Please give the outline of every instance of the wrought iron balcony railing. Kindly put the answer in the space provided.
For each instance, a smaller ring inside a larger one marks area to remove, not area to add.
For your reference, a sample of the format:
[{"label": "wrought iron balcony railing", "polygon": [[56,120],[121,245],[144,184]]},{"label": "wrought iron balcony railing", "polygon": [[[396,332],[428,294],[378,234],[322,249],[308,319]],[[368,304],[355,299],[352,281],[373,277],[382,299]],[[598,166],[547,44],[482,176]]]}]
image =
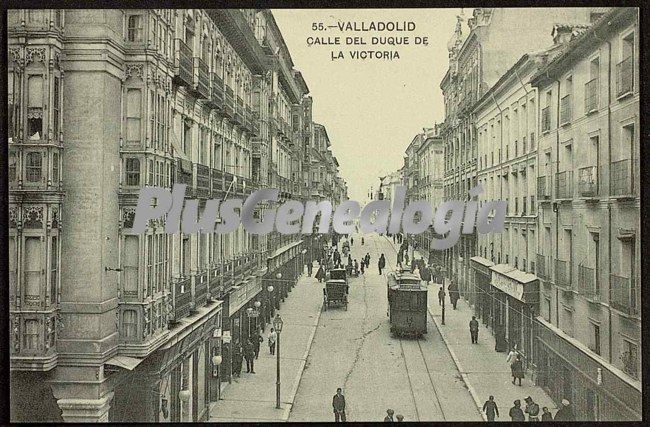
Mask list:
[{"label": "wrought iron balcony railing", "polygon": [[611,283],[611,296],[610,305],[614,308],[629,315],[638,315],[640,312],[639,290],[637,287],[634,279],[617,276],[612,274],[610,277]]},{"label": "wrought iron balcony railing", "polygon": [[210,86],[210,81],[209,68],[207,64],[200,58],[194,56],[194,77],[193,82],[197,92],[202,98],[206,99],[210,99],[211,95]]},{"label": "wrought iron balcony railing", "polygon": [[211,100],[212,104],[218,108],[223,108],[225,94],[224,93],[224,85],[223,80],[219,77],[217,73],[211,73],[212,80],[211,95]]},{"label": "wrought iron balcony railing", "polygon": [[180,279],[174,284],[173,301],[173,309],[169,321],[176,322],[190,314],[192,304],[191,281],[189,277]]},{"label": "wrought iron balcony railing", "polygon": [[595,166],[589,166],[578,169],[578,194],[582,197],[593,197],[598,195],[598,168]]},{"label": "wrought iron balcony railing", "polygon": [[196,192],[196,196],[202,198],[210,198],[210,186],[211,182],[210,173],[210,168],[207,166],[199,164],[196,164],[196,171],[197,181]]},{"label": "wrought iron balcony railing", "polygon": [[627,196],[631,197],[638,196],[639,192],[639,178],[638,159],[626,159],[611,163],[610,169],[611,191],[612,196],[622,197]]},{"label": "wrought iron balcony railing", "polygon": [[537,271],[536,275],[540,278],[546,280],[550,279],[550,275],[548,271],[548,266],[547,259],[548,261],[548,256],[541,254],[537,254],[536,258],[537,260]]},{"label": "wrought iron balcony railing", "polygon": [[555,277],[557,285],[566,288],[571,288],[572,284],[571,269],[572,265],[570,262],[562,260],[555,260]]},{"label": "wrought iron balcony railing", "polygon": [[232,88],[226,85],[225,88],[225,98],[224,107],[223,111],[226,116],[232,119],[234,115],[235,105],[234,96]]},{"label": "wrought iron balcony railing", "polygon": [[578,292],[590,299],[595,300],[600,300],[600,292],[596,285],[597,285],[596,271],[595,269],[580,265],[578,267],[577,284]]},{"label": "wrought iron balcony railing", "polygon": [[189,87],[193,87],[193,67],[192,50],[182,39],[175,39],[175,53],[174,60],[175,74],[181,82]]}]

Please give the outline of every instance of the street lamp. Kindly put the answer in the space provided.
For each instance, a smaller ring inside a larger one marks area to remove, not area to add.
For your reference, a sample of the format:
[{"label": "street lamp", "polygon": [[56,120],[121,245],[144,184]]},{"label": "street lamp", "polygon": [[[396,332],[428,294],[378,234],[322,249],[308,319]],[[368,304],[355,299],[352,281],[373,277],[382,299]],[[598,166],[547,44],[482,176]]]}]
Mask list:
[{"label": "street lamp", "polygon": [[[282,282],[280,282],[280,296],[282,299],[283,302],[284,300],[284,290],[285,284]],[[282,277],[283,277],[281,272],[279,272],[276,274],[276,278],[278,281],[282,279]],[[279,309],[279,301],[276,301],[276,309]]]},{"label": "street lamp", "polygon": [[283,326],[283,321],[278,312],[273,321],[273,325],[277,335],[277,348],[276,371],[276,408],[280,410],[280,347],[280,339],[281,333]]}]

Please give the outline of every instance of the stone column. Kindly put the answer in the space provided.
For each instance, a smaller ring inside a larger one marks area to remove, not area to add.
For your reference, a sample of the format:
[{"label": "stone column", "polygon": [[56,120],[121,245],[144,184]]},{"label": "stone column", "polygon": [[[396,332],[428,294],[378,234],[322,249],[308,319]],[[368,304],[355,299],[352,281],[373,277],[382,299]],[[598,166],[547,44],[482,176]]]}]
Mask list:
[{"label": "stone column", "polygon": [[101,422],[109,422],[109,409],[114,393],[110,392],[99,398],[64,398],[58,400],[58,404],[62,411],[62,416],[65,422],[76,422],[80,423]]}]

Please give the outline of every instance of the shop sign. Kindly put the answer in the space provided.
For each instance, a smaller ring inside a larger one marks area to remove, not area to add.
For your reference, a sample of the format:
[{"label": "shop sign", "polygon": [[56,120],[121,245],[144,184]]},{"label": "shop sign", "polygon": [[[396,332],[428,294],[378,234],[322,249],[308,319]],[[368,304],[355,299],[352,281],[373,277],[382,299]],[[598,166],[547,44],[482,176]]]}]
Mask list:
[{"label": "shop sign", "polygon": [[502,275],[492,271],[491,284],[498,289],[508,294],[521,301],[523,301],[524,293],[524,285],[520,283],[515,280]]}]

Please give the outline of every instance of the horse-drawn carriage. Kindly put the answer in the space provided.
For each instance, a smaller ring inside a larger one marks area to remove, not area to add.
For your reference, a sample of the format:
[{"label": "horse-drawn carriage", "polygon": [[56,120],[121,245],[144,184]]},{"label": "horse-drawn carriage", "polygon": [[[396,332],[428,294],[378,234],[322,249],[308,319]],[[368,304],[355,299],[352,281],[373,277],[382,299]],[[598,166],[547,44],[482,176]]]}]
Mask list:
[{"label": "horse-drawn carriage", "polygon": [[326,310],[333,305],[343,305],[347,311],[348,299],[348,286],[346,270],[338,268],[329,270],[326,276],[326,286],[323,290],[324,298],[324,309]]}]

